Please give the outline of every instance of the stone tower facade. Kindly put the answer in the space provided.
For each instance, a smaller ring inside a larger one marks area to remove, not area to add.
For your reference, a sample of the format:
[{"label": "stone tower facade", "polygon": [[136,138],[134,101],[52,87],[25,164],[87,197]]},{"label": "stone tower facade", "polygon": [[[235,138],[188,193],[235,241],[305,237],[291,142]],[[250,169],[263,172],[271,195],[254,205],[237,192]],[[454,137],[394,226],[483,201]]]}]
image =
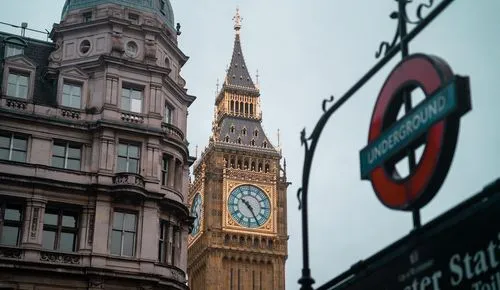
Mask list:
[{"label": "stone tower facade", "polygon": [[232,57],[223,86],[215,101],[216,110],[209,144],[194,167],[194,180],[189,189],[189,201],[191,205],[191,215],[195,217],[194,227],[189,237],[188,260],[189,287],[193,290],[285,290],[285,263],[287,256],[287,226],[286,195],[288,183],[286,179],[286,165],[281,165],[281,152],[270,143],[261,126],[260,92],[250,76],[243,57],[240,40],[241,18],[237,11],[234,28],[236,32]]},{"label": "stone tower facade", "polygon": [[188,203],[189,167],[195,159],[189,156],[186,137],[187,109],[196,97],[188,95],[180,70],[188,59],[177,46],[178,28],[174,26],[173,10],[168,0],[66,0],[61,22],[55,25],[50,35],[54,42],[45,42],[0,32],[0,90],[0,289],[188,289],[186,278],[188,236],[191,223]]}]

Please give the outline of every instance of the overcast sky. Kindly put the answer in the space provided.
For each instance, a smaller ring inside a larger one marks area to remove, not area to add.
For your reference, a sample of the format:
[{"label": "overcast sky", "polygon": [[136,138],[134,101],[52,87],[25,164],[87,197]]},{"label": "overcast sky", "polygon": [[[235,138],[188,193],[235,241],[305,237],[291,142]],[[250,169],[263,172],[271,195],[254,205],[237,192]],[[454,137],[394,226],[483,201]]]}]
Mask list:
[{"label": "overcast sky", "polygon": [[[230,61],[234,36],[232,18],[238,4],[243,18],[242,42],[245,59],[252,76],[259,69],[264,128],[276,146],[279,127],[284,156],[287,160],[288,178],[292,183],[288,191],[288,205],[289,257],[287,263],[287,289],[296,289],[302,266],[300,213],[297,208],[296,191],[300,187],[304,153],[299,140],[299,133],[305,126],[309,134],[321,115],[321,101],[332,94],[340,98],[376,61],[374,55],[380,41],[392,39],[396,23],[387,16],[396,8],[395,0],[317,0],[313,1],[283,0],[172,0],[176,21],[182,24],[179,46],[190,58],[182,71],[189,93],[198,97],[189,110],[188,138],[193,156],[195,146],[206,147],[210,133],[217,77],[223,81],[226,66]],[[349,268],[352,264],[373,254],[410,231],[412,224],[410,214],[387,209],[377,199],[368,181],[359,180],[359,152],[366,144],[369,122],[376,97],[386,77],[398,60],[393,60],[332,117],[324,130],[316,152],[310,185],[310,248],[312,275],[318,286]],[[423,223],[427,222],[476,192],[499,176],[500,170],[500,114],[500,89],[498,84],[500,65],[500,23],[498,16],[500,0],[457,0],[410,45],[410,52],[433,53],[444,58],[458,74],[470,76],[473,110],[463,117],[458,146],[449,175],[439,194],[422,212]],[[0,21],[16,24],[26,21],[32,29],[50,30],[52,23],[59,21],[64,0],[19,0],[4,2],[0,14]],[[4,31],[17,31],[5,26]]]}]

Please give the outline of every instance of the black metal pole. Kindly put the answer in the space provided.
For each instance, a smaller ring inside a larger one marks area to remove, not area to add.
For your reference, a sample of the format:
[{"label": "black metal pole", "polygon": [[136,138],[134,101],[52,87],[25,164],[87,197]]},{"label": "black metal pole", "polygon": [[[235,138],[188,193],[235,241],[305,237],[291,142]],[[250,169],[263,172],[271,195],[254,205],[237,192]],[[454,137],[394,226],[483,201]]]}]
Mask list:
[{"label": "black metal pole", "polygon": [[[398,0],[398,19],[399,23],[398,23],[400,38],[400,42],[402,59],[406,58],[409,54],[409,45],[405,38],[407,34],[406,19],[406,5],[408,4],[408,0]],[[410,174],[416,167],[416,158],[414,149],[410,147],[407,150],[408,164]],[[403,98],[405,113],[408,113],[412,108],[412,104],[411,93],[407,91],[403,91]],[[419,208],[412,209],[413,223],[415,229],[421,227],[420,216],[420,212]]]}]

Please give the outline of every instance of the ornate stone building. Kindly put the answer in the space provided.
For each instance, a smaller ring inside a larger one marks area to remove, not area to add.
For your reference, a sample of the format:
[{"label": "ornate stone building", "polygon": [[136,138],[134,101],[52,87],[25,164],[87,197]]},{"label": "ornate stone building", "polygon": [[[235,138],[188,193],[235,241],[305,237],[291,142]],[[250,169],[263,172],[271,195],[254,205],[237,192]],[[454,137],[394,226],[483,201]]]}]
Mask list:
[{"label": "ornate stone building", "polygon": [[193,290],[285,290],[285,263],[287,256],[286,190],[289,184],[286,179],[285,165],[281,166],[281,152],[270,143],[261,126],[262,117],[260,105],[260,93],[250,76],[243,57],[240,40],[241,19],[237,11],[234,28],[236,32],[232,57],[223,86],[215,101],[216,110],[209,144],[194,167],[194,182],[190,185],[189,198],[191,205],[191,215],[195,217],[194,227],[189,237],[188,260],[189,287]]},{"label": "ornate stone building", "polygon": [[186,138],[187,107],[196,99],[188,94],[179,71],[188,59],[177,46],[178,27],[174,26],[173,11],[168,0],[67,0],[63,9],[61,23],[54,25],[51,35],[51,43],[0,32],[0,282],[0,289],[188,289],[186,279],[188,234],[191,221],[188,204],[189,167],[195,159],[189,156]]}]

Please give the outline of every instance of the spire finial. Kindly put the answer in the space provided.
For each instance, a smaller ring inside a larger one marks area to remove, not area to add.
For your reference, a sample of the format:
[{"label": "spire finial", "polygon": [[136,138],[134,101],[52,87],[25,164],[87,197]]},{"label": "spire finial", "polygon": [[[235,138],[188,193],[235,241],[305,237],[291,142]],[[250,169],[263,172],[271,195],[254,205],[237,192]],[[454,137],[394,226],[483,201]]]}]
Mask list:
[{"label": "spire finial", "polygon": [[237,34],[239,34],[239,30],[241,29],[241,20],[243,20],[243,19],[240,15],[239,11],[239,7],[236,8],[236,13],[234,17],[233,18],[234,24],[234,28]]}]

